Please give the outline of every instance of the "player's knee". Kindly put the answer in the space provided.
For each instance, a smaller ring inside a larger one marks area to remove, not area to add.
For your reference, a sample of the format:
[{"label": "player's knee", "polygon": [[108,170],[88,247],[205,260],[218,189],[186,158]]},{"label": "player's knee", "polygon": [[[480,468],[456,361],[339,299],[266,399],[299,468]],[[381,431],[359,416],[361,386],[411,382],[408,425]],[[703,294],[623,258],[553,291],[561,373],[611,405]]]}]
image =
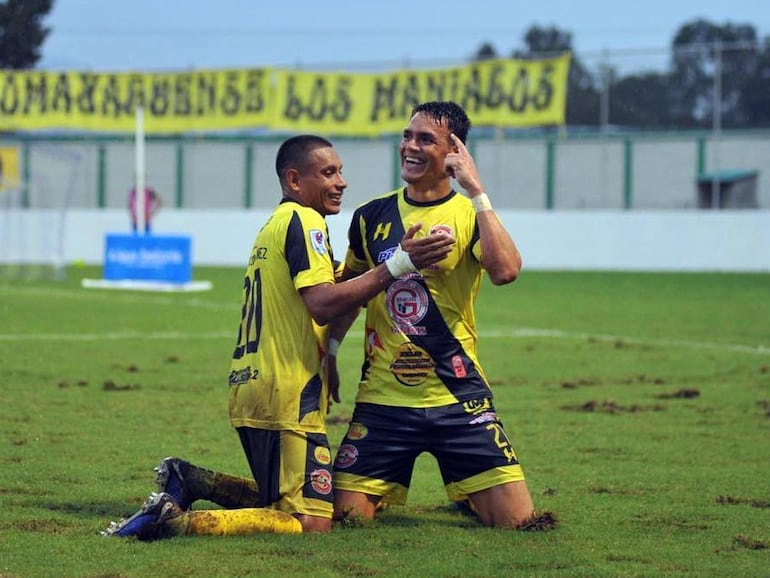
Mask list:
[{"label": "player's knee", "polygon": [[332,520],[328,518],[324,518],[317,516],[301,515],[297,517],[301,524],[304,532],[322,533],[331,531],[332,527]]}]

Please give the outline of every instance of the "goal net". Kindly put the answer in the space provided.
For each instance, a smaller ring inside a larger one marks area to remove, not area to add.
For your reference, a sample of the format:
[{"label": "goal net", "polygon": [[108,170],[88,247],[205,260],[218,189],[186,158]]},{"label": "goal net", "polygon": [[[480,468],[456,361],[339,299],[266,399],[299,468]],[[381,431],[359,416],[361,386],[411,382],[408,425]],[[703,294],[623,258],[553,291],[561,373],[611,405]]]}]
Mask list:
[{"label": "goal net", "polygon": [[32,144],[26,156],[31,170],[21,170],[20,147],[0,146],[0,159],[2,163],[0,174],[0,278],[49,278],[56,279],[65,277],[65,249],[67,212],[71,204],[81,164],[81,157],[78,152],[51,145]]}]

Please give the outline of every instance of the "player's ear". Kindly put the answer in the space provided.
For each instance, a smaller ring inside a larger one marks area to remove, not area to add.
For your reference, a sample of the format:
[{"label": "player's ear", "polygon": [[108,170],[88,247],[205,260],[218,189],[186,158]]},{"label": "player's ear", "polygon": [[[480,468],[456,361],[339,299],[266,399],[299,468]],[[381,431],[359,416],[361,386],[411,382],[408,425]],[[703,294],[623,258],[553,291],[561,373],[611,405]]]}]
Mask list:
[{"label": "player's ear", "polygon": [[294,191],[298,191],[300,187],[300,175],[298,169],[290,168],[285,171],[285,177],[286,183],[289,188]]}]

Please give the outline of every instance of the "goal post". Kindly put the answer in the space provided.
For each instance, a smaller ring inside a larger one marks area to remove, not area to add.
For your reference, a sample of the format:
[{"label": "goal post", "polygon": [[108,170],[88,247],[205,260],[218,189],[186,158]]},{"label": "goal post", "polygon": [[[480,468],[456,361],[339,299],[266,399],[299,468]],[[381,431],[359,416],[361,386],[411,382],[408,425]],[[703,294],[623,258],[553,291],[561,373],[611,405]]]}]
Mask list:
[{"label": "goal post", "polygon": [[60,146],[43,143],[31,145],[29,156],[34,156],[36,166],[44,166],[46,170],[30,171],[28,181],[21,176],[28,172],[20,170],[19,146],[1,145],[0,150],[3,175],[0,181],[0,277],[21,278],[63,278],[66,272],[65,253],[67,214],[72,202],[81,168],[82,160],[80,153]]}]

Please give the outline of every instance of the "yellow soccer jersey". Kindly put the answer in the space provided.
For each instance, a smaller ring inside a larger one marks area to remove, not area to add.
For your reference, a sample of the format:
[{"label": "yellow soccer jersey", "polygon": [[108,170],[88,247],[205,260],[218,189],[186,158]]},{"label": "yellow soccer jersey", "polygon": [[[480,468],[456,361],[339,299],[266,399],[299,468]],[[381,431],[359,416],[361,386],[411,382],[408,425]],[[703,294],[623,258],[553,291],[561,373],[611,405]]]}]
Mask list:
[{"label": "yellow soccer jersey", "polygon": [[333,262],[326,223],[317,211],[285,199],[275,210],[256,237],[244,278],[241,320],[236,347],[231,361],[229,406],[231,425],[268,429],[291,429],[309,432],[325,432],[325,416],[328,402],[325,381],[322,377],[322,330],[313,321],[299,293],[302,288],[335,281]]},{"label": "yellow soccer jersey", "polygon": [[474,209],[469,199],[455,192],[437,202],[419,203],[407,199],[405,189],[399,189],[363,204],[356,209],[349,230],[349,246],[345,264],[354,271],[363,272],[382,262],[392,254],[408,227],[419,222],[424,225],[418,235],[442,230],[457,240],[448,258],[418,274],[411,274],[394,281],[387,290],[369,302],[366,309],[365,340],[365,358],[356,401],[396,406],[431,407],[470,400],[492,394],[477,358],[477,339],[473,306],[481,282],[480,245]]}]

